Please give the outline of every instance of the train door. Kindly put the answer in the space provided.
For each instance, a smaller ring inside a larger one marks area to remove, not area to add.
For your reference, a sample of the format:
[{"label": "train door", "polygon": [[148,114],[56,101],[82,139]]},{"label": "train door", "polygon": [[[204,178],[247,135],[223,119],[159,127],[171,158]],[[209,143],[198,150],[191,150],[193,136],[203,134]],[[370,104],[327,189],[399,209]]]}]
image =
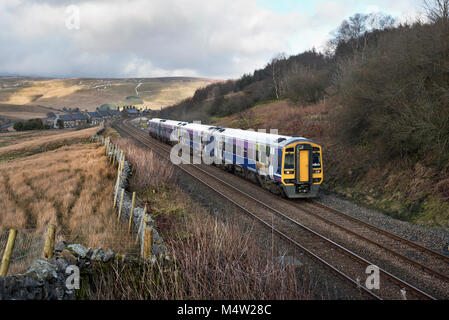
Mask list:
[{"label": "train door", "polygon": [[312,179],[312,168],[310,163],[311,157],[311,149],[310,145],[306,144],[298,144],[296,148],[296,179],[297,183],[310,183]]}]

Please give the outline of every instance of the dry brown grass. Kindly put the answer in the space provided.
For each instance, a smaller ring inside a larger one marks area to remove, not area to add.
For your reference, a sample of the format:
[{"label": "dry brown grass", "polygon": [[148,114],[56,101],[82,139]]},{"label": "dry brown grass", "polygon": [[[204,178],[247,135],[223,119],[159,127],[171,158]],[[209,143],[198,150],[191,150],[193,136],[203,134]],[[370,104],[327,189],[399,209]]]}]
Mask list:
[{"label": "dry brown grass", "polygon": [[73,130],[50,130],[29,132],[11,133],[0,134],[0,146],[3,140],[7,145],[0,148],[0,160],[26,156],[55,149],[65,145],[87,141],[99,128],[97,126],[92,128],[77,131]]},{"label": "dry brown grass", "polygon": [[278,129],[280,134],[303,136],[309,138],[317,138],[322,137],[326,128],[326,122],[324,121],[327,117],[329,111],[330,105],[326,103],[321,103],[316,105],[306,106],[299,106],[287,100],[282,100],[258,105],[250,109],[222,119],[217,124],[224,126],[246,129],[265,129],[268,131],[271,129]]},{"label": "dry brown grass", "polygon": [[[136,95],[136,87],[139,81],[143,83],[138,89],[138,96],[143,100],[146,107],[159,110],[160,108],[175,104],[193,95],[196,89],[206,86],[216,80],[196,78],[159,78],[137,79],[57,79],[43,80],[31,78],[16,80],[17,87],[13,86],[13,81],[9,83],[10,87],[0,92],[0,102],[12,105],[37,105],[56,108],[63,106],[78,107],[84,110],[94,111],[98,106],[109,103],[122,105],[126,105],[126,97]],[[26,109],[21,111],[11,110],[3,116],[30,119]]]},{"label": "dry brown grass", "polygon": [[99,267],[92,278],[91,286],[85,290],[81,298],[92,299],[126,299],[130,300],[163,299],[305,299],[309,297],[309,291],[299,287],[295,269],[281,265],[277,259],[272,257],[272,251],[267,249],[261,243],[261,233],[239,216],[227,215],[226,222],[211,216],[207,210],[178,187],[174,185],[173,169],[169,162],[162,160],[151,152],[134,144],[130,139],[115,139],[133,166],[133,176],[130,183],[140,190],[139,196],[150,201],[156,228],[163,238],[168,251],[169,261],[164,258],[157,260],[155,264],[135,265],[113,263],[110,268]]},{"label": "dry brown grass", "polygon": [[[92,144],[75,144],[13,161],[9,161],[0,163],[0,225],[3,230],[10,228],[23,229],[36,229],[36,235],[53,223],[57,226],[58,239],[72,241],[95,247],[101,246],[115,249],[129,243],[123,226],[117,224],[112,206],[112,194],[117,170],[108,165],[103,146]],[[71,132],[77,137],[84,136],[87,132]]]},{"label": "dry brown grass", "polygon": [[128,138],[113,139],[125,153],[127,160],[132,164],[133,172],[130,182],[130,187],[132,190],[144,192],[151,188],[155,188],[165,184],[173,182],[174,176],[174,170],[172,165],[167,161],[161,159],[150,150],[148,149],[137,146],[133,140]]},{"label": "dry brown grass", "polygon": [[29,103],[39,99],[58,98],[72,94],[81,89],[82,89],[82,86],[76,85],[67,86],[64,80],[46,80],[44,81],[30,81],[31,85],[32,86],[20,89],[10,96],[8,101],[5,103],[12,104],[16,104],[20,105]]},{"label": "dry brown grass", "polygon": [[[169,199],[184,204],[180,211],[186,211],[184,215],[171,215],[165,218],[173,221],[169,225],[172,232],[163,232],[165,242],[169,252],[170,260],[160,259],[154,264],[149,264],[139,267],[120,264],[113,264],[110,269],[99,268],[93,279],[93,284],[84,298],[93,299],[125,299],[130,300],[181,299],[206,300],[223,299],[247,300],[258,299],[306,299],[310,297],[310,290],[299,287],[294,268],[281,265],[278,261],[262,250],[253,232],[243,227],[240,219],[229,219],[226,223],[212,217],[197,206],[190,204],[187,196],[179,191],[174,193],[170,190]],[[164,218],[163,213],[157,219]],[[159,231],[167,231],[160,227]],[[189,211],[192,207],[196,211]]]},{"label": "dry brown grass", "polygon": [[18,105],[4,104],[0,103],[0,117],[4,118],[13,119],[17,119],[26,120],[36,118],[47,118],[47,113],[51,112],[56,113],[60,113],[53,108],[50,108],[37,105]]}]

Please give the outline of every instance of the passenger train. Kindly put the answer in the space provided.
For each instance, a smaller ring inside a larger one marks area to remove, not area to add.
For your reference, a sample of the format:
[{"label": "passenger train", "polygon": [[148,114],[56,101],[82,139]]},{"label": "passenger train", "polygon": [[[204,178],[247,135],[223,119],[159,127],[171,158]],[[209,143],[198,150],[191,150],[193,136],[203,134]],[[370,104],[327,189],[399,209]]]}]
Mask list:
[{"label": "passenger train", "polygon": [[316,197],[323,179],[322,147],[314,141],[302,137],[281,135],[193,123],[154,118],[148,121],[149,135],[161,141],[171,144],[177,144],[190,154],[201,155],[205,153],[216,161],[212,164],[239,175],[256,183],[276,194],[289,198],[309,198]]}]

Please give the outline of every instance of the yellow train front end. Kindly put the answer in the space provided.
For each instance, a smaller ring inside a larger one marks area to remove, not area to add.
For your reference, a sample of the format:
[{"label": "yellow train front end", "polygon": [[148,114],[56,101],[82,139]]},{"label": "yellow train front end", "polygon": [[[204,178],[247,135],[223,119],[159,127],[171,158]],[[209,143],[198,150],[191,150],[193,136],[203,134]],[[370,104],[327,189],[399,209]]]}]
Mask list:
[{"label": "yellow train front end", "polygon": [[323,180],[323,172],[322,151],[321,146],[313,142],[307,141],[298,141],[287,145],[283,148],[281,174],[282,178],[282,187],[285,193],[288,198],[310,198],[317,197],[320,186]]}]

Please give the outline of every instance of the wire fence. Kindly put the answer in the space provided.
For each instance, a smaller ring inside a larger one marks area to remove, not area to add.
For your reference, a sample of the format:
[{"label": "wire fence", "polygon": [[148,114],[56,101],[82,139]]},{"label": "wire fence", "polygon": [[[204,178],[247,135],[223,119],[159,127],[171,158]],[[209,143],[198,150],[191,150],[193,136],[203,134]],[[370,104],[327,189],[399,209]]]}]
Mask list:
[{"label": "wire fence", "polygon": [[[42,256],[42,252],[45,240],[45,231],[41,229],[24,229],[18,231],[15,242],[9,262],[9,273],[13,274],[25,272],[32,263],[33,261]],[[0,248],[2,257],[6,248],[7,240],[8,242],[9,231],[0,231]]]},{"label": "wire fence", "polygon": [[[63,233],[56,231],[56,243],[60,241],[64,241],[69,244],[80,244],[87,248],[95,249],[101,247],[104,251],[111,250],[117,254],[131,256],[139,256],[141,252],[140,240],[134,232],[129,233],[127,225],[116,229],[106,229],[102,231],[94,230],[88,227],[83,229],[67,233]],[[23,229],[17,231],[17,234],[12,252],[10,256],[8,274],[17,274],[24,273],[32,264],[36,260],[43,257],[44,247],[46,239],[47,230],[37,229]],[[4,230],[0,232],[0,257],[4,256],[5,250],[7,245],[9,234],[9,230]]]}]

